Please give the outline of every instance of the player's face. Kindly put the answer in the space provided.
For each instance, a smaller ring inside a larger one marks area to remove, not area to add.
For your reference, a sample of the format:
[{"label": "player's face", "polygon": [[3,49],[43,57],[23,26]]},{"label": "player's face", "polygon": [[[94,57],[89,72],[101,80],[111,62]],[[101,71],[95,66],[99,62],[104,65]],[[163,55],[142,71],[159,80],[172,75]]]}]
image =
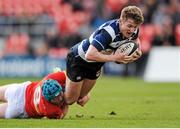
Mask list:
[{"label": "player's face", "polygon": [[121,33],[122,33],[124,37],[129,38],[132,34],[139,26],[139,25],[134,22],[135,21],[131,19],[127,19],[125,20],[121,19],[120,22],[120,27]]},{"label": "player's face", "polygon": [[51,104],[52,103],[56,105],[61,105],[63,103],[64,99],[64,94],[65,93],[61,92],[60,93],[58,96],[51,100]]}]

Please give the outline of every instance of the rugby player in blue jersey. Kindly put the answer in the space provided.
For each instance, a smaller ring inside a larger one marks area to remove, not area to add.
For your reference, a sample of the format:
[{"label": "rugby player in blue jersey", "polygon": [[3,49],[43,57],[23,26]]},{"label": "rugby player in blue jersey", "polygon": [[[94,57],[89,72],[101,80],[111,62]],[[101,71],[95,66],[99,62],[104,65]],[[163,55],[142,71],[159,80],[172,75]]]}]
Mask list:
[{"label": "rugby player in blue jersey", "polygon": [[138,59],[142,54],[140,47],[134,54],[130,56],[126,56],[122,54],[112,54],[122,43],[128,40],[135,40],[140,46],[140,42],[138,36],[139,31],[139,27],[143,22],[144,20],[142,12],[138,7],[134,6],[126,6],[121,12],[120,18],[118,19],[111,20],[105,23],[98,28],[92,33],[90,37],[77,44],[71,48],[67,56],[67,77],[66,81],[65,100],[67,104],[72,104],[75,102],[82,106],[89,100],[89,93],[95,84],[97,79],[100,75],[101,69],[105,62],[117,62],[126,64],[127,63],[132,62]]}]

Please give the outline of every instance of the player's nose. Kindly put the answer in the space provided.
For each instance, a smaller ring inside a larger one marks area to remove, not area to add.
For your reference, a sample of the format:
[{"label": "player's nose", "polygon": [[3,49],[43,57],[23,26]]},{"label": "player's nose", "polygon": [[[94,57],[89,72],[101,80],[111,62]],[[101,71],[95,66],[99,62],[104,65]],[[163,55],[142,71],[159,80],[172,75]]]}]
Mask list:
[{"label": "player's nose", "polygon": [[132,34],[135,30],[136,29],[132,27],[130,30],[130,31]]}]

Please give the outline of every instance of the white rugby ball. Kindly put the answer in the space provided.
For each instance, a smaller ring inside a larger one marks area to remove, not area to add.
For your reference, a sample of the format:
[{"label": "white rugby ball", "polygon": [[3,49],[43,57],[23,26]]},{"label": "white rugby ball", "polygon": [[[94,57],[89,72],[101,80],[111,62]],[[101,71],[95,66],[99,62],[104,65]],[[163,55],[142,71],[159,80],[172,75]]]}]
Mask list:
[{"label": "white rugby ball", "polygon": [[128,41],[120,45],[115,52],[116,53],[123,53],[125,55],[129,56],[133,53],[138,49],[138,45],[135,41],[129,40],[131,41]]}]

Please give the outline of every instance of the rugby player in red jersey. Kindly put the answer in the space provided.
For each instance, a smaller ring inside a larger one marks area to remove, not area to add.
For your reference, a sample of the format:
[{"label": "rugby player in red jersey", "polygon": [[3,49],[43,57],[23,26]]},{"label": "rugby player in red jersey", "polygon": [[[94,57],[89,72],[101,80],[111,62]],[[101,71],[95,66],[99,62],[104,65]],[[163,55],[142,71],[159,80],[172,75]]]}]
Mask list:
[{"label": "rugby player in red jersey", "polygon": [[40,118],[45,117],[55,119],[60,119],[64,118],[68,111],[68,107],[69,106],[64,103],[64,93],[66,76],[64,72],[55,72],[57,73],[53,73],[49,74],[40,81],[38,82],[32,82],[28,81],[23,83],[18,83],[10,84],[3,86],[0,87],[0,99],[3,103],[0,104],[0,118]]}]

